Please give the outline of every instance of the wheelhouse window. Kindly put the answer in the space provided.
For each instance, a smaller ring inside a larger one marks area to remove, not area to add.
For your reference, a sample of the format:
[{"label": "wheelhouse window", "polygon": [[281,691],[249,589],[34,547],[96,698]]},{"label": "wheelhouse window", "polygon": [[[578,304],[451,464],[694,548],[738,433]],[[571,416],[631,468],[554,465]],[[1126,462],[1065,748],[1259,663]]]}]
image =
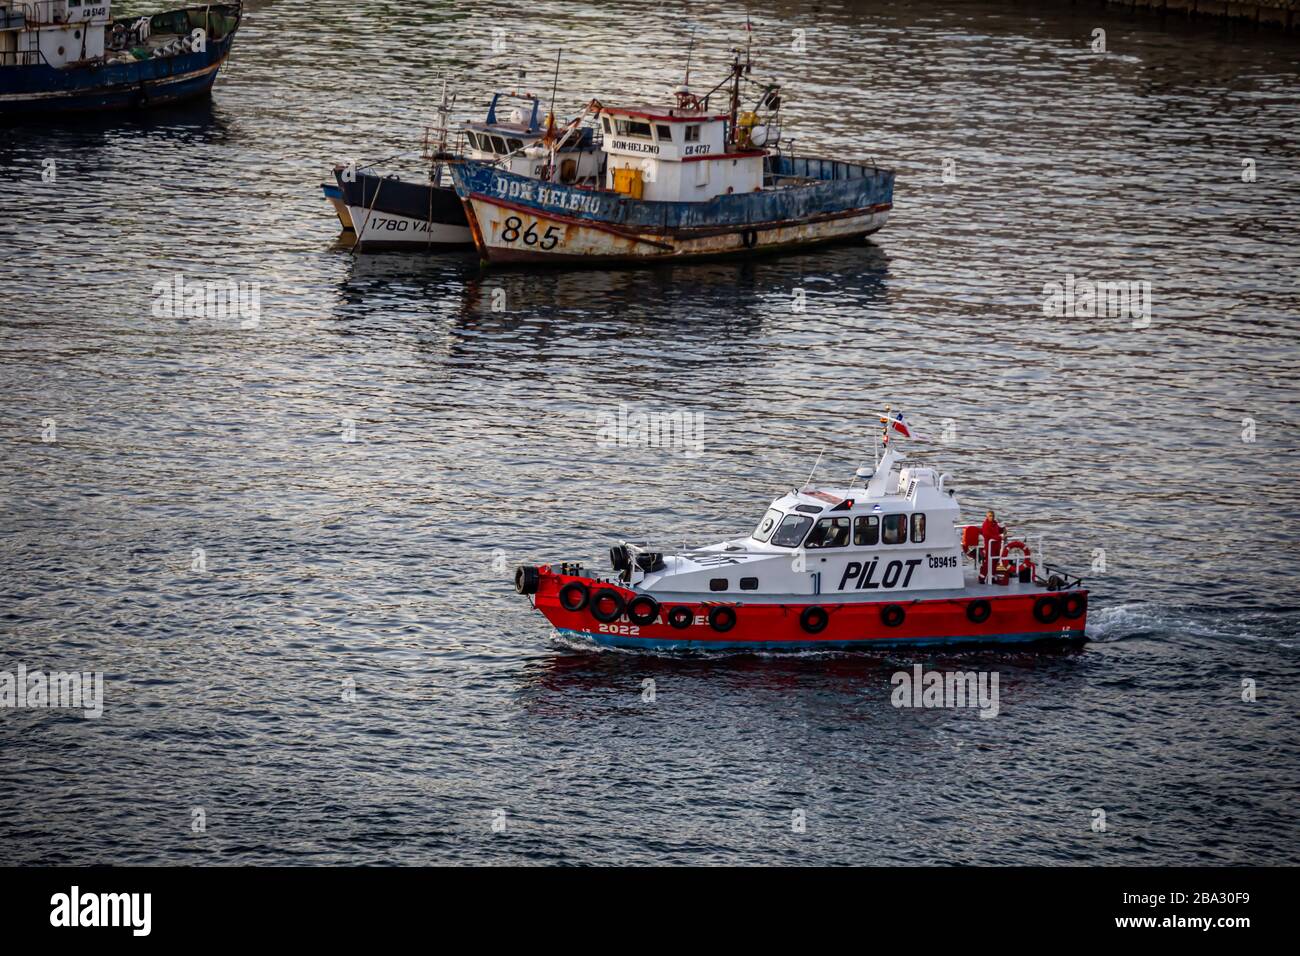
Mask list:
[{"label": "wheelhouse window", "polygon": [[924,542],[926,533],[926,517],[924,513],[914,513],[911,517],[911,539],[912,543],[920,543]]},{"label": "wheelhouse window", "polygon": [[510,152],[515,152],[521,150],[523,147],[523,142],[518,139],[511,138],[506,141]]},{"label": "wheelhouse window", "polygon": [[729,584],[728,579],[724,578],[715,578],[710,580],[710,590],[715,592],[728,590]]},{"label": "wheelhouse window", "polygon": [[672,142],[672,137],[671,128],[669,125],[661,124],[656,124],[656,131],[658,140],[662,142]]},{"label": "wheelhouse window", "polygon": [[776,546],[791,548],[798,547],[808,529],[812,524],[812,518],[801,515],[790,514],[785,516],[778,528],[771,538],[771,543]]},{"label": "wheelhouse window", "polygon": [[604,131],[612,135],[613,131],[611,120],[608,116],[604,116],[602,119]]},{"label": "wheelhouse window", "polygon": [[849,542],[850,530],[850,519],[846,516],[828,517],[820,519],[808,537],[804,547],[811,548],[830,548],[846,546]]},{"label": "wheelhouse window", "polygon": [[907,524],[908,516],[902,513],[885,515],[882,522],[883,526],[882,538],[885,545],[890,545],[906,543],[907,537]]},{"label": "wheelhouse window", "polygon": [[492,142],[494,151],[498,154],[503,154],[508,152],[505,141],[501,136],[492,136]]},{"label": "wheelhouse window", "polygon": [[619,119],[615,121],[618,135],[643,138],[647,139],[651,139],[651,128],[649,123],[630,120]]},{"label": "wheelhouse window", "polygon": [[874,546],[879,543],[880,527],[880,520],[878,515],[867,515],[854,518],[854,545],[859,547],[868,546]]},{"label": "wheelhouse window", "polygon": [[752,535],[755,540],[762,542],[767,542],[783,516],[781,511],[774,509],[769,509],[760,521]]},{"label": "wheelhouse window", "polygon": [[685,128],[684,140],[687,142],[698,142],[700,139],[700,125],[687,125]]}]

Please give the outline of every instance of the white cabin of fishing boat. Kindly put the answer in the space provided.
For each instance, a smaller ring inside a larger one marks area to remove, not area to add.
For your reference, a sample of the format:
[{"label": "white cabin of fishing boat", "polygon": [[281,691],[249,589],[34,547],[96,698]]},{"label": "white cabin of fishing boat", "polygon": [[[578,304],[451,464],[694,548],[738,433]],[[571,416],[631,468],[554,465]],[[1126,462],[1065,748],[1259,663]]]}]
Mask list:
[{"label": "white cabin of fishing boat", "polygon": [[[720,195],[756,191],[763,187],[765,151],[757,147],[751,134],[741,138],[729,137],[729,115],[692,106],[660,107],[643,106],[611,107],[599,106],[604,148],[607,158],[605,188],[639,200],[679,202],[703,202]],[[679,104],[686,97],[679,91]],[[742,124],[752,113],[741,116]]]}]

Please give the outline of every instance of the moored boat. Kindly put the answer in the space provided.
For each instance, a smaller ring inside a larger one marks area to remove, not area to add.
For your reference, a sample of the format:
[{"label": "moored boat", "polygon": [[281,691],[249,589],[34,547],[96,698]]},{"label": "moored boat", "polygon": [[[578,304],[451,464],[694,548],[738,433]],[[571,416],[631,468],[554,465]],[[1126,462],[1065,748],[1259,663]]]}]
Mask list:
[{"label": "moored boat", "polygon": [[552,176],[524,177],[489,160],[470,158],[450,163],[452,177],[482,259],[487,262],[586,265],[750,254],[862,238],[882,229],[892,207],[894,172],[873,165],[789,154],[781,148],[781,91],[775,83],[762,86],[752,110],[740,110],[741,83],[751,67],[737,55],[732,71],[729,108],[711,109],[709,100],[727,81],[702,97],[681,86],[671,106],[607,106],[594,99],[588,107],[602,125],[606,175],[598,186],[558,181]]},{"label": "moored boat", "polygon": [[176,9],[148,16],[112,18],[108,0],[0,0],[0,115],[33,115],[53,112],[154,107],[208,95],[229,51],[242,17],[241,2],[209,4]]},{"label": "moored boat", "polygon": [[[335,166],[334,179],[361,249],[404,248],[469,245],[473,241],[463,206],[445,171],[447,161],[455,156],[497,164],[526,180],[547,174],[553,153],[540,144],[555,134],[553,117],[542,117],[537,96],[498,92],[493,96],[483,121],[465,123],[456,133],[456,142],[450,144],[446,119],[451,107],[444,93],[441,124],[426,134],[422,158],[428,171],[425,181],[403,181],[395,172],[384,173],[372,167]],[[554,153],[558,177],[574,183],[593,183],[599,179],[602,156],[593,127],[579,127]]]},{"label": "moored boat", "polygon": [[1041,562],[1022,541],[1011,539],[990,513],[983,526],[962,526],[953,479],[929,467],[905,467],[896,443],[911,432],[902,415],[883,415],[885,451],[873,467],[860,468],[847,488],[798,488],[774,500],[751,535],[690,551],[666,553],[624,541],[610,550],[614,575],[598,577],[571,563],[519,567],[515,585],[563,636],[621,648],[687,650],[772,650],[860,648],[899,645],[1077,640],[1085,636],[1088,593],[1078,578]]},{"label": "moored boat", "polygon": [[334,182],[323,182],[321,186],[323,197],[330,203],[338,218],[342,229],[346,232],[354,232],[354,226],[349,210],[345,201],[343,190]]}]

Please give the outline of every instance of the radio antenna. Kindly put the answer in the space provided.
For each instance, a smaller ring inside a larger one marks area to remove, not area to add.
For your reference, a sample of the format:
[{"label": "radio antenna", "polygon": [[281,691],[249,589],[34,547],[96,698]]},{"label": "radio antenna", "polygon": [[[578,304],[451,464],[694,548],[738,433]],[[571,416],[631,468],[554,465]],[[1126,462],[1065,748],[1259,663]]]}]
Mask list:
[{"label": "radio antenna", "polygon": [[806,481],[801,489],[808,487],[812,480],[824,454],[824,449],[819,455]]}]

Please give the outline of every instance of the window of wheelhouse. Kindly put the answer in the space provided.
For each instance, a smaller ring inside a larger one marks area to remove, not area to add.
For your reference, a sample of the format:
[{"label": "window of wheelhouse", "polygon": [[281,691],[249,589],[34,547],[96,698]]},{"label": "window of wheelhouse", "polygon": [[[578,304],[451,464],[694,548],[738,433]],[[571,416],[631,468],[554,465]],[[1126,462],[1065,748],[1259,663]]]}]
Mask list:
[{"label": "window of wheelhouse", "polygon": [[514,138],[507,139],[507,145],[510,152],[516,152],[522,150],[524,145],[522,141]]},{"label": "window of wheelhouse", "polygon": [[905,513],[883,515],[882,524],[882,539],[884,544],[889,545],[906,543],[907,537],[907,525],[908,517]]},{"label": "window of wheelhouse", "polygon": [[785,516],[775,533],[772,535],[771,542],[775,546],[792,548],[797,547],[801,543],[808,529],[812,524],[813,518],[802,515],[790,514]]},{"label": "window of wheelhouse", "polygon": [[649,123],[632,120],[619,119],[615,121],[617,131],[619,135],[649,139],[651,138],[651,128]]},{"label": "window of wheelhouse", "polygon": [[687,125],[685,128],[684,140],[687,142],[698,142],[700,139],[700,125]]},{"label": "window of wheelhouse", "polygon": [[613,128],[611,120],[609,116],[603,116],[602,119],[604,131],[609,134],[613,134]]},{"label": "window of wheelhouse", "polygon": [[671,126],[664,124],[656,124],[656,131],[657,137],[660,142],[667,142],[671,143],[672,137]]},{"label": "window of wheelhouse", "polygon": [[848,545],[850,536],[850,519],[847,515],[836,517],[826,517],[819,520],[809,535],[805,544],[805,548],[826,548],[843,547]]},{"label": "window of wheelhouse", "polygon": [[769,509],[760,521],[752,535],[755,540],[762,542],[767,542],[783,516],[781,511],[774,509]]},{"label": "window of wheelhouse", "polygon": [[500,155],[508,152],[504,138],[498,136],[494,136],[490,138],[493,145],[493,151]]},{"label": "window of wheelhouse", "polygon": [[924,513],[914,513],[911,517],[911,539],[912,543],[920,543],[924,542],[926,533],[926,517]]},{"label": "window of wheelhouse", "polygon": [[859,547],[868,546],[874,546],[879,543],[880,531],[880,520],[878,515],[867,515],[854,518],[854,545]]}]

